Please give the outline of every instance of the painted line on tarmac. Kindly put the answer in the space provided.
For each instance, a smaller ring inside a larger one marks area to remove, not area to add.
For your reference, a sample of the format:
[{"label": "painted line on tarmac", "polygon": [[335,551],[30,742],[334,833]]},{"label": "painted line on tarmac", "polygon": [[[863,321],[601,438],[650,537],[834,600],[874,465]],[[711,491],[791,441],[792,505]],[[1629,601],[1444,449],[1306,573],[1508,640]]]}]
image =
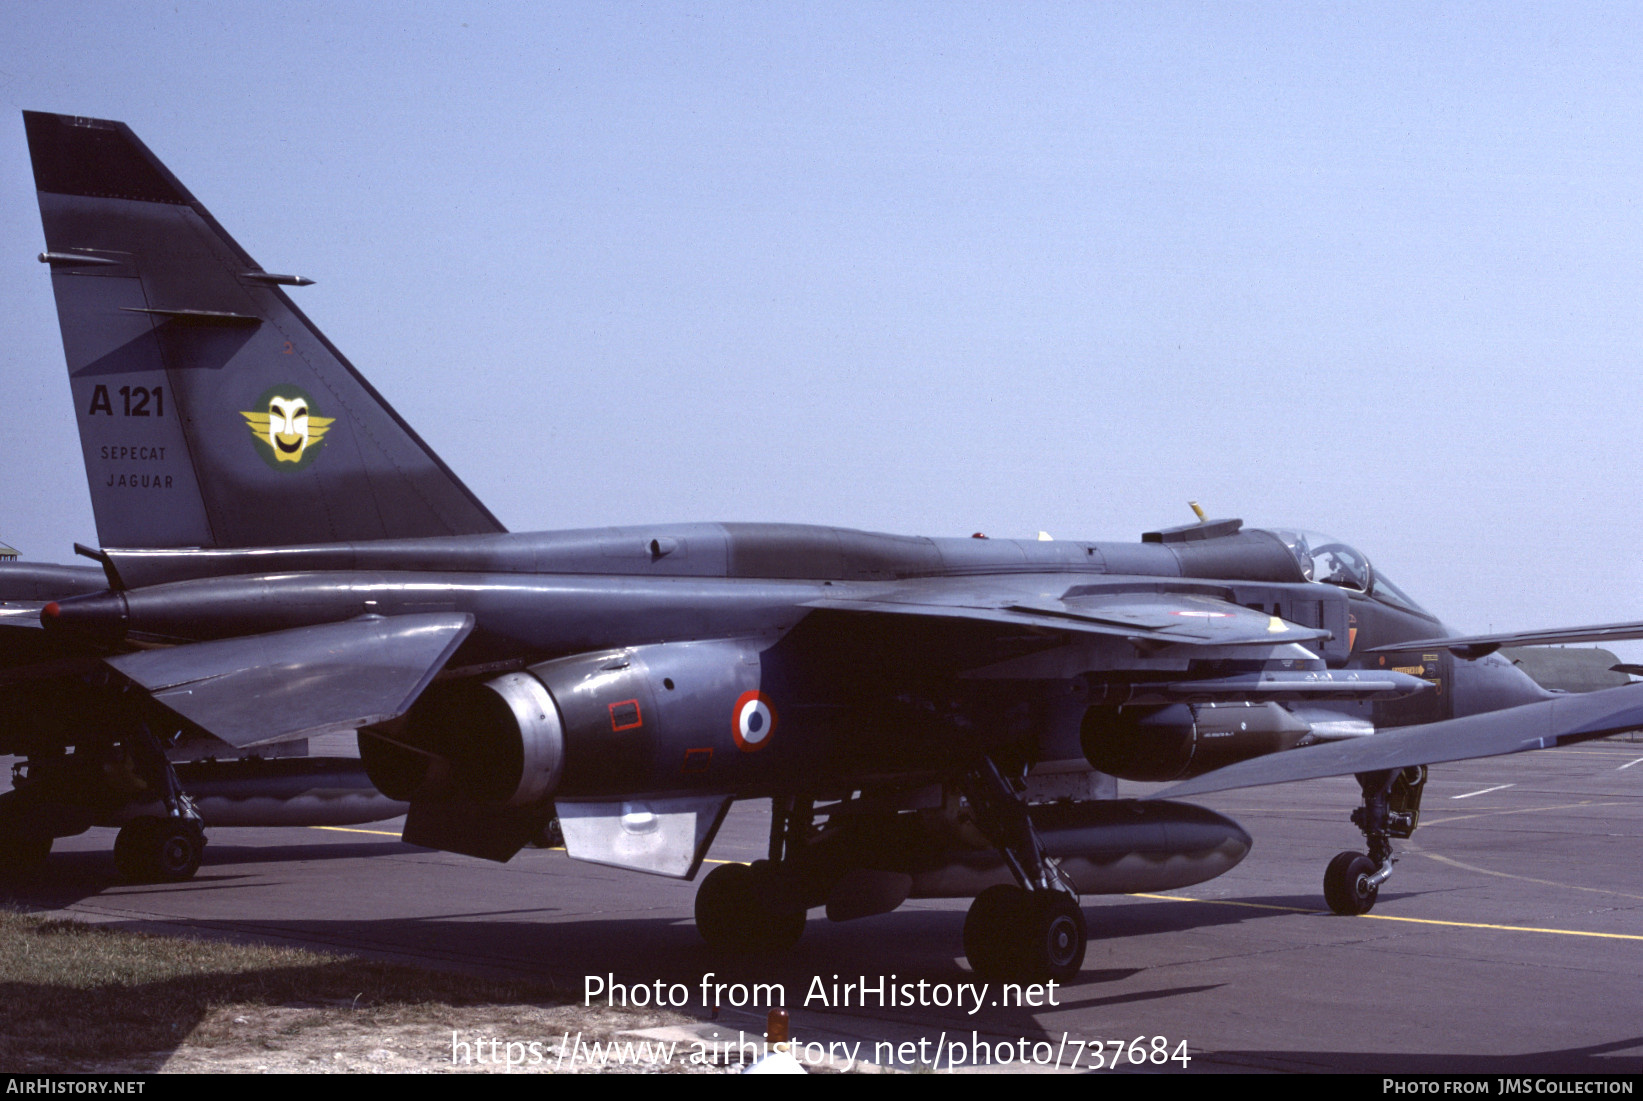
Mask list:
[{"label": "painted line on tarmac", "polygon": [[[1378,914],[1351,915],[1365,919],[1454,927],[1638,941],[1643,941],[1643,935],[1609,933],[1588,931],[1442,920]],[[1327,910],[1254,903],[1220,899],[1203,899],[1171,895],[1136,893],[1127,897],[1166,901],[1179,901],[1307,914],[1334,916]]]},{"label": "painted line on tarmac", "polygon": [[1514,783],[1506,783],[1475,791],[1452,796],[1448,798],[1455,800],[1463,799],[1496,791],[1502,790],[1516,786]]},{"label": "painted line on tarmac", "polygon": [[1643,896],[1606,888],[1568,884],[1498,871],[1467,864],[1449,857],[1424,851],[1411,843],[1405,847],[1405,852],[1422,856],[1448,866],[1469,872],[1503,878],[1566,890],[1584,891],[1643,901]]},{"label": "painted line on tarmac", "polygon": [[1643,763],[1643,758],[1637,758],[1620,767],[1616,770],[1625,770],[1639,763]]},{"label": "painted line on tarmac", "polygon": [[1576,803],[1548,806],[1489,811],[1427,819],[1421,823],[1421,827],[1434,827],[1474,819],[1498,816],[1528,814],[1549,811],[1596,807],[1624,806],[1629,804],[1618,802],[1600,802],[1592,800],[1585,800]]},{"label": "painted line on tarmac", "polygon": [[347,832],[394,837],[397,838],[401,836],[398,831],[392,831],[374,830],[345,827],[323,826],[311,826],[307,828],[339,832]]},{"label": "painted line on tarmac", "polygon": [[1307,914],[1327,914],[1331,911],[1325,910],[1270,904],[1265,904],[1223,899],[1204,899],[1162,894],[1142,893],[1131,893],[1127,897],[1164,901],[1179,901],[1211,904],[1276,911]]},{"label": "painted line on tarmac", "polygon": [[1356,915],[1368,919],[1504,931],[1535,933],[1636,941],[1643,941],[1643,935],[1610,933],[1576,930],[1439,920],[1376,914]]}]

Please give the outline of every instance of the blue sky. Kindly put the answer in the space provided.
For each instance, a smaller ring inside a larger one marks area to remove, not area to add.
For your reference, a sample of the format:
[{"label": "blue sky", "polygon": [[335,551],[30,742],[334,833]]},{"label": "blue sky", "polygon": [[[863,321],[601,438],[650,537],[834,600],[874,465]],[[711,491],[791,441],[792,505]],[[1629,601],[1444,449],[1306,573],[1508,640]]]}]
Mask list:
[{"label": "blue sky", "polygon": [[1349,541],[1456,628],[1481,630],[1643,618],[1637,367],[1643,343],[1643,9],[1632,5],[1012,4],[183,4],[0,4],[0,241],[1,373],[11,429],[0,471],[0,539],[46,561],[94,539],[19,111],[39,109],[126,120],[263,266],[317,279],[296,300],[508,526],[521,530],[678,520],[787,520],[926,534],[1126,539],[1189,518],[1188,497],[1215,514],[1316,528]]}]

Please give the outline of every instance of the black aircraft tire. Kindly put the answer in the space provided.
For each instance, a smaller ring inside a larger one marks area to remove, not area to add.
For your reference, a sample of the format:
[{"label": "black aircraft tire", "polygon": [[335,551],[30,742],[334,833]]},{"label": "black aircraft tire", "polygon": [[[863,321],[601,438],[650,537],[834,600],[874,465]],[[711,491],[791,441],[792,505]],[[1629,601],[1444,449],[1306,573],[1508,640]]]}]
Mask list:
[{"label": "black aircraft tire", "polygon": [[203,856],[204,838],[200,830],[191,823],[162,821],[151,833],[151,851],[149,859],[156,879],[162,882],[180,882],[192,878],[198,870]]},{"label": "black aircraft tire", "polygon": [[727,864],[719,866],[705,878],[697,892],[694,909],[698,931],[709,946],[717,950],[741,953],[775,953],[789,951],[803,935],[807,917],[803,910],[789,911],[775,907],[773,877],[764,861],[753,865]]},{"label": "black aircraft tire", "polygon": [[770,862],[762,860],[753,863],[749,869],[753,874],[753,904],[749,912],[755,916],[755,930],[748,939],[750,951],[764,953],[785,953],[793,949],[801,938],[808,922],[805,909],[783,904],[784,891]]},{"label": "black aircraft tire", "polygon": [[975,898],[966,916],[963,933],[964,951],[974,973],[990,980],[1013,981],[1020,966],[1021,927],[1028,910],[1028,893],[1015,885],[996,885],[986,889]]},{"label": "black aircraft tire", "polygon": [[1368,913],[1378,898],[1378,888],[1368,886],[1366,879],[1376,871],[1376,864],[1365,854],[1349,851],[1340,853],[1330,861],[1324,879],[1324,892],[1326,903],[1334,913],[1347,916]]},{"label": "black aircraft tire", "polygon": [[48,834],[42,834],[29,831],[7,832],[0,834],[0,848],[4,853],[4,859],[0,861],[0,875],[9,880],[20,880],[29,878],[39,871],[49,856],[54,839]]},{"label": "black aircraft tire", "polygon": [[113,853],[116,866],[122,878],[129,882],[138,883],[151,882],[157,873],[151,862],[154,829],[159,823],[158,819],[150,817],[141,817],[132,820],[122,827],[117,835]]},{"label": "black aircraft tire", "polygon": [[1087,946],[1087,929],[1081,908],[1072,898],[1058,891],[1040,891],[1029,896],[1030,907],[1023,935],[1022,962],[1019,981],[1040,983],[1052,980],[1063,984],[1074,979],[1081,969]]}]

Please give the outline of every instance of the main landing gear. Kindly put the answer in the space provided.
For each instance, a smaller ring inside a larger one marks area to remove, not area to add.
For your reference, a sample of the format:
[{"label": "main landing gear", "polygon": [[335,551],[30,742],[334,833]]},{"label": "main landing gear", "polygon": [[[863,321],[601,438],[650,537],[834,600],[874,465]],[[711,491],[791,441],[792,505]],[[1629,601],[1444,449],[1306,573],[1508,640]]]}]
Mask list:
[{"label": "main landing gear", "polygon": [[699,932],[711,947],[741,953],[761,954],[785,952],[797,944],[806,926],[807,914],[783,888],[780,877],[769,861],[758,861],[753,864],[722,864],[706,877],[696,895],[695,916]]},{"label": "main landing gear", "polygon": [[964,925],[964,948],[973,970],[990,981],[1022,982],[1069,981],[1080,971],[1087,947],[1087,930],[1076,890],[1049,857],[1021,799],[986,757],[978,768],[965,777],[961,785],[980,829],[996,847],[1019,884],[987,887],[973,902]]},{"label": "main landing gear", "polygon": [[697,929],[710,946],[721,951],[758,954],[785,952],[795,946],[804,932],[810,902],[790,865],[810,833],[813,815],[811,801],[780,797],[773,799],[769,859],[750,864],[723,864],[709,874],[698,889],[694,906]]},{"label": "main landing gear", "polygon": [[114,846],[115,864],[122,876],[130,882],[179,882],[191,878],[200,866],[206,841],[202,820],[191,798],[182,791],[178,778],[159,741],[144,723],[130,746],[139,775],[160,795],[166,814],[160,817],[148,816],[134,818],[121,828]]},{"label": "main landing gear", "polygon": [[[703,880],[695,899],[697,929],[710,946],[723,951],[762,954],[789,950],[803,934],[809,909],[825,905],[830,919],[840,921],[892,911],[907,898],[914,877],[903,869],[922,867],[921,860],[950,860],[947,851],[892,852],[856,836],[874,828],[873,812],[841,823],[837,807],[823,806],[824,828],[816,829],[817,810],[808,799],[774,798],[768,860],[718,866]],[[1005,779],[991,759],[983,758],[955,783],[969,810],[959,813],[956,798],[942,805],[953,809],[952,830],[964,836],[963,850],[989,865],[981,839],[996,849],[1016,883],[991,885],[974,900],[965,922],[962,941],[973,970],[990,981],[1016,983],[1068,982],[1079,973],[1086,952],[1087,930],[1076,889],[1051,858],[1031,819],[1021,791]]]},{"label": "main landing gear", "polygon": [[1088,936],[1081,909],[1076,900],[1056,890],[1031,891],[1015,885],[996,885],[982,892],[972,904],[965,921],[963,937],[966,956],[977,975],[1002,981],[1067,981],[1076,975],[1082,964]]},{"label": "main landing gear", "polygon": [[1365,834],[1368,850],[1367,854],[1350,851],[1339,853],[1329,864],[1324,877],[1324,898],[1332,911],[1346,916],[1368,913],[1377,900],[1379,887],[1391,876],[1395,862],[1391,839],[1408,839],[1418,826],[1420,799],[1428,776],[1425,765],[1402,769],[1358,774],[1357,778],[1363,794],[1364,804],[1352,812],[1351,820]]},{"label": "main landing gear", "polygon": [[118,833],[114,847],[114,859],[121,876],[133,883],[178,882],[191,878],[199,868],[205,844],[203,825],[197,815],[190,817],[139,817],[126,824]]}]

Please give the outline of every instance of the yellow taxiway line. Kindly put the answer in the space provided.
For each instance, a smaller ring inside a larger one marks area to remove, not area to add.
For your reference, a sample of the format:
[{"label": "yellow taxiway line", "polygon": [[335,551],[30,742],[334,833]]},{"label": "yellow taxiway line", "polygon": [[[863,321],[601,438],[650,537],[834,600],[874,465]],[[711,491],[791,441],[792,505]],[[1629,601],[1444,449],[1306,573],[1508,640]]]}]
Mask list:
[{"label": "yellow taxiway line", "polygon": [[[1441,926],[1612,939],[1643,941],[1643,935],[1608,933],[1588,931],[1419,918],[1378,914],[1354,915],[1366,919]],[[1328,914],[1330,911],[1231,900],[1205,899],[1159,894],[1136,893],[1128,897],[1165,901],[1180,901],[1309,914]]]},{"label": "yellow taxiway line", "polygon": [[399,837],[400,833],[396,831],[373,830],[345,827],[321,826],[311,826],[307,828],[339,832],[346,832],[395,837]]}]

